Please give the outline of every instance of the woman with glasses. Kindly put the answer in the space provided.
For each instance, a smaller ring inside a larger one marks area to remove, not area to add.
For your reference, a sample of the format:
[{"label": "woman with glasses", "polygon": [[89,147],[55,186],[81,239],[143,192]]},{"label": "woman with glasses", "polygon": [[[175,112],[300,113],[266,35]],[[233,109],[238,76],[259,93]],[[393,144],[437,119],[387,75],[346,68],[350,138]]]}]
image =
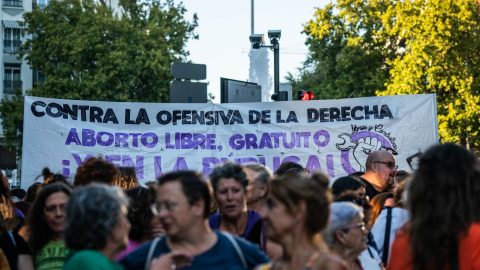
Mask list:
[{"label": "woman with glasses", "polygon": [[127,249],[123,251],[117,256],[116,261],[119,261],[127,255],[135,250],[143,244],[157,237],[162,237],[165,233],[158,216],[158,208],[156,202],[156,190],[152,187],[150,188],[138,187],[127,189],[126,193],[130,201],[128,209],[128,218],[131,224],[131,229],[129,235],[129,240]]},{"label": "woman with glasses", "polygon": [[[257,268],[260,269],[302,269],[306,270],[315,269],[345,269],[340,260],[334,258],[329,254],[325,245],[323,242],[319,233],[327,224],[329,213],[329,201],[326,194],[326,190],[319,181],[320,176],[310,177],[303,175],[296,175],[298,176],[279,179],[272,181],[269,197],[267,201],[267,206],[262,213],[262,218],[267,224],[267,237],[271,240],[281,245],[283,249],[283,255],[270,263]],[[326,175],[321,174],[324,179],[328,179]]]},{"label": "woman with glasses", "polygon": [[362,266],[358,257],[367,247],[366,243],[368,232],[363,221],[364,216],[362,207],[350,202],[333,202],[330,207],[330,219],[326,230],[322,234],[327,245],[332,253],[345,261],[349,270],[360,269],[372,269],[371,266]]},{"label": "woman with glasses", "polygon": [[72,191],[70,187],[62,183],[52,183],[44,186],[36,198],[29,212],[27,219],[27,235],[29,236],[28,243],[33,253],[33,258],[35,269],[39,270],[56,269],[61,270],[67,253],[67,249],[64,240],[64,236],[66,213],[65,209]]}]

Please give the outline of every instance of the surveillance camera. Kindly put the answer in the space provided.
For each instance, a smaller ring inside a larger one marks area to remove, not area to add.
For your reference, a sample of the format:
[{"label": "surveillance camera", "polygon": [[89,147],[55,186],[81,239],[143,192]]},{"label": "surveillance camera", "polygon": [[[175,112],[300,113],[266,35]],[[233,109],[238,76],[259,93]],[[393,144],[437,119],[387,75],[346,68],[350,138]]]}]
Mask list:
[{"label": "surveillance camera", "polygon": [[260,44],[264,42],[264,35],[262,34],[254,34],[249,37],[250,38],[250,42],[253,44]]},{"label": "surveillance camera", "polygon": [[269,30],[268,33],[268,37],[271,39],[280,39],[281,35],[281,30]]}]

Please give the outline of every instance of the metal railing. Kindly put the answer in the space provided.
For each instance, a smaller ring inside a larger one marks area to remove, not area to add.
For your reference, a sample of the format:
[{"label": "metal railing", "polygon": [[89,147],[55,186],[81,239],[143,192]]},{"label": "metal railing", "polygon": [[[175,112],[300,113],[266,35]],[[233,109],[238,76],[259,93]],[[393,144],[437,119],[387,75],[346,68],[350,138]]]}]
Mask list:
[{"label": "metal railing", "polygon": [[21,45],[22,45],[22,41],[20,40],[4,40],[4,52],[9,53],[16,52]]},{"label": "metal railing", "polygon": [[14,90],[17,88],[23,89],[22,88],[22,81],[18,80],[14,81],[15,80],[4,80],[4,94],[14,94]]}]

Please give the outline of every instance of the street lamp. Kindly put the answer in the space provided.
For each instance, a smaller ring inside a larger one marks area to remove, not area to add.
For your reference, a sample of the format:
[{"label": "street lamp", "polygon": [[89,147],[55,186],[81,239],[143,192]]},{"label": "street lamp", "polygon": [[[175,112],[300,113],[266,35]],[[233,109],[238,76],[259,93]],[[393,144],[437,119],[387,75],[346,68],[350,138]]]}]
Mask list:
[{"label": "street lamp", "polygon": [[274,53],[274,94],[272,95],[272,99],[278,101],[288,101],[288,96],[286,91],[282,91],[280,94],[279,87],[279,40],[281,36],[281,30],[268,30],[268,36],[270,40],[271,45],[264,45],[264,34],[253,34],[249,37],[252,44],[252,49],[259,49],[262,47],[266,47],[271,49]]}]

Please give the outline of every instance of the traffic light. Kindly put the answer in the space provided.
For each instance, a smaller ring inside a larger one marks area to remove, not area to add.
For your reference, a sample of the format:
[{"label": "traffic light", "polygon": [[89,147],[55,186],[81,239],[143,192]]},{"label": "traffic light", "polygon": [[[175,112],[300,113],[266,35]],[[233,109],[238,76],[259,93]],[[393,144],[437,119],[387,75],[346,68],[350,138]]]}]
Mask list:
[{"label": "traffic light", "polygon": [[288,101],[288,92],[286,91],[280,91],[277,93],[272,94],[271,99],[275,101]]},{"label": "traffic light", "polygon": [[298,91],[298,100],[313,100],[314,98],[314,94],[310,91],[300,90],[302,91]]}]

